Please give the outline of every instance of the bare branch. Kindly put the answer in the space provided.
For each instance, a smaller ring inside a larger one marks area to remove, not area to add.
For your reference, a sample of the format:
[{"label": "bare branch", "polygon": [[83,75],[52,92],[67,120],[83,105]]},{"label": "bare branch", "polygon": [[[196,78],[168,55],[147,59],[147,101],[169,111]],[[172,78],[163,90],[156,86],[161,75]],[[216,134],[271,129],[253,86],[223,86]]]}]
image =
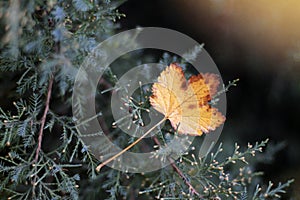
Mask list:
[{"label": "bare branch", "polygon": [[39,152],[40,152],[42,143],[43,135],[44,126],[46,121],[46,117],[49,110],[50,99],[51,97],[53,83],[54,79],[53,75],[51,75],[49,82],[47,93],[45,108],[43,115],[41,119],[41,124],[39,132],[38,141],[38,146],[36,150],[36,154],[35,156],[34,163],[36,163],[38,162]]}]

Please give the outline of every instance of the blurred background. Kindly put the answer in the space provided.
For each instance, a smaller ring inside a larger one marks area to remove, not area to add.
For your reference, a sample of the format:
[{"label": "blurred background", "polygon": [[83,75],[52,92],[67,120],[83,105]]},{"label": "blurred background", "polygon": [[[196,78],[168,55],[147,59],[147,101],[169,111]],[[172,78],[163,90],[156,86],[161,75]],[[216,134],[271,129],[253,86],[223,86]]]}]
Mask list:
[{"label": "blurred background", "polygon": [[297,191],[300,191],[300,143],[299,136],[300,108],[299,104],[300,100],[300,1],[296,0],[266,0],[246,1],[224,0],[210,0],[206,1],[192,0],[187,1],[177,0],[146,0],[142,1],[136,0],[128,0],[119,8],[120,12],[125,13],[126,17],[120,20],[122,29],[153,26],[173,29],[188,35],[200,43],[205,43],[204,47],[214,60],[218,67],[223,79],[224,83],[239,78],[238,86],[230,89],[227,95],[227,118],[220,141],[232,143],[237,142],[244,146],[248,143],[270,138],[270,148],[277,149],[277,155],[263,158],[262,164],[258,165],[258,170],[264,170],[266,180],[285,181],[290,178],[297,178],[293,186],[293,191],[295,198],[300,198]]}]

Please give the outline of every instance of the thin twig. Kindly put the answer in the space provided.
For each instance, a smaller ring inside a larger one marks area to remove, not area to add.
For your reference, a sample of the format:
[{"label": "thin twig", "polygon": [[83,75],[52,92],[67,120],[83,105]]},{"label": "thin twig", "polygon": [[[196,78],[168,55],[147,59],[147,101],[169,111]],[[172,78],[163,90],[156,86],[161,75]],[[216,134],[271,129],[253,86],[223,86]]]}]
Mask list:
[{"label": "thin twig", "polygon": [[52,90],[53,83],[54,79],[53,75],[51,75],[49,82],[47,93],[45,108],[43,115],[41,119],[41,126],[39,131],[38,142],[38,146],[36,150],[36,153],[34,161],[36,163],[38,162],[39,152],[40,152],[42,143],[43,135],[44,126],[46,121],[46,117],[49,110],[50,99]]},{"label": "thin twig", "polygon": [[[168,159],[175,172],[178,173],[179,176],[183,179],[185,183],[189,188],[189,189],[191,192],[191,193],[196,195],[200,198],[203,198],[203,196],[199,194],[189,181],[188,179],[183,173],[176,165],[173,159],[169,157],[168,158]],[[160,146],[161,145],[160,142],[156,136],[154,136],[153,139],[156,144]]]}]

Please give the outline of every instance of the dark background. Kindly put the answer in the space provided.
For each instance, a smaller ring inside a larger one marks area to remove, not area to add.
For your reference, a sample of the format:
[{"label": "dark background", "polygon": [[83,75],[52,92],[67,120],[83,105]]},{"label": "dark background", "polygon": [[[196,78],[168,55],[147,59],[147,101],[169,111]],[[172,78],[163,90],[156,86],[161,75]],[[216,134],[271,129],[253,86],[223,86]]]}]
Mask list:
[{"label": "dark background", "polygon": [[167,0],[162,1],[156,0],[128,0],[119,8],[120,12],[125,13],[126,17],[120,20],[122,29],[136,28],[137,26],[146,27],[153,26],[174,29],[191,37],[200,43],[204,43],[207,51],[215,61],[223,78],[224,83],[239,78],[240,80],[237,87],[231,88],[227,95],[227,117],[221,138],[222,141],[238,142],[244,146],[248,143],[270,138],[271,144],[283,144],[272,162],[259,165],[258,168],[264,171],[266,180],[284,181],[290,178],[296,178],[296,182],[293,187],[296,192],[299,188],[297,178],[300,178],[300,142],[299,138],[300,106],[300,29],[298,25],[300,18],[300,3],[293,0],[283,2],[276,0],[269,2],[263,0],[243,2],[243,3],[230,0],[225,1],[219,0],[203,1],[189,0],[191,1]]}]

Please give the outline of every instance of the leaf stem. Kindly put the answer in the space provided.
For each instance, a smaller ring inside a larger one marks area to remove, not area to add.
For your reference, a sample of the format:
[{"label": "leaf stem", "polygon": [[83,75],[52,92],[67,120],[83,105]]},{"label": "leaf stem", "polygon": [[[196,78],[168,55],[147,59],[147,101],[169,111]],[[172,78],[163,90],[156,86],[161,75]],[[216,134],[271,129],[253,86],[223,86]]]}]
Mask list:
[{"label": "leaf stem", "polygon": [[152,127],[145,133],[139,138],[128,146],[118,153],[105,161],[97,166],[95,170],[99,172],[102,167],[114,160],[120,156],[131,148],[139,142],[144,138],[158,126],[164,122],[167,118],[165,117],[155,125]]}]

